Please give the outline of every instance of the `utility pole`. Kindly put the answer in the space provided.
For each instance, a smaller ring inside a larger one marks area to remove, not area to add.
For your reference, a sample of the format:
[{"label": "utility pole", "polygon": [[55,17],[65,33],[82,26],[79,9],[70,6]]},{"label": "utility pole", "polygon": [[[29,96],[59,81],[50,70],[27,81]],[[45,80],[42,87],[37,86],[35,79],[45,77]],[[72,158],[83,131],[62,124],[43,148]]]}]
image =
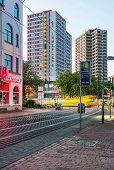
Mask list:
[{"label": "utility pole", "polygon": [[102,81],[102,123],[104,123],[104,56],[103,58],[103,68]]},{"label": "utility pole", "polygon": [[99,76],[98,74],[98,78],[97,87],[97,95],[98,105],[98,109],[99,107]]}]

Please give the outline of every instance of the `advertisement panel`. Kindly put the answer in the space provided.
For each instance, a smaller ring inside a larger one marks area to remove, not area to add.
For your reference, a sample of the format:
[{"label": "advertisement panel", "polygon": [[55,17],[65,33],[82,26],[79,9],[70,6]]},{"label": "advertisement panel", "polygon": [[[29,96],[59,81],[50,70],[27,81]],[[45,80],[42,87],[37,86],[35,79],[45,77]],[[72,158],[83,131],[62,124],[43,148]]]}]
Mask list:
[{"label": "advertisement panel", "polygon": [[82,61],[80,62],[80,66],[81,80],[81,85],[91,85],[91,62],[89,61]]}]

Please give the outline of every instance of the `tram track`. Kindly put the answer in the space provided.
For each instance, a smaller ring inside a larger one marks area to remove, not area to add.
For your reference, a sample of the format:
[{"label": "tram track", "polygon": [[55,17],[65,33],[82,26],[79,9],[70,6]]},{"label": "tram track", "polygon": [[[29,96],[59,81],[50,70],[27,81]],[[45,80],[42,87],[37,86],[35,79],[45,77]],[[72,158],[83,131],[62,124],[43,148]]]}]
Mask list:
[{"label": "tram track", "polygon": [[68,127],[73,125],[77,123],[78,122],[79,124],[79,114],[75,114],[74,111],[68,112],[62,112],[62,111],[55,114],[55,113],[44,114],[35,116],[30,116],[18,118],[17,119],[15,118],[6,120],[1,123],[0,124],[1,129],[0,130],[0,149],[20,142],[26,140],[45,134],[58,129]]}]

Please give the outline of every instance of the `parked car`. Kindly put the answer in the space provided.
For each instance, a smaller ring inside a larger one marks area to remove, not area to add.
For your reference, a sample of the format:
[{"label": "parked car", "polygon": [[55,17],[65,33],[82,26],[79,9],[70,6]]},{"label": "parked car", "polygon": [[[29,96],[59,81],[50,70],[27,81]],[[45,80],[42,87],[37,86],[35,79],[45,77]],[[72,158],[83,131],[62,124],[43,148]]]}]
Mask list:
[{"label": "parked car", "polygon": [[58,103],[55,104],[55,109],[58,110],[62,110],[62,105]]}]

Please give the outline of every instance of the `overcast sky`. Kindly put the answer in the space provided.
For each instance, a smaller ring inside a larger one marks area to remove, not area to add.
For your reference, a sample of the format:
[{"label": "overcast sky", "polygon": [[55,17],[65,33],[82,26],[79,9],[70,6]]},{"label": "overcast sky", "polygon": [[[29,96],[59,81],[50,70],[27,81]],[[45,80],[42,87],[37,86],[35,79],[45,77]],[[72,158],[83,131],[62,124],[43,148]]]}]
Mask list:
[{"label": "overcast sky", "polygon": [[[31,11],[29,10],[24,6],[23,7],[23,25],[27,26],[27,15],[32,14],[32,10],[35,14],[36,13],[51,9],[58,12],[66,21],[66,26],[67,30],[72,36],[72,49],[73,65],[74,67],[74,63],[75,39],[89,29],[98,28],[102,29],[107,30],[108,34],[108,55],[110,55],[114,56],[114,0],[25,0],[24,4],[29,8],[31,9]],[[23,51],[24,58],[26,61],[27,57],[27,29],[23,26],[24,29],[23,44],[24,42]],[[108,61],[108,75],[114,75],[114,61]]]}]

